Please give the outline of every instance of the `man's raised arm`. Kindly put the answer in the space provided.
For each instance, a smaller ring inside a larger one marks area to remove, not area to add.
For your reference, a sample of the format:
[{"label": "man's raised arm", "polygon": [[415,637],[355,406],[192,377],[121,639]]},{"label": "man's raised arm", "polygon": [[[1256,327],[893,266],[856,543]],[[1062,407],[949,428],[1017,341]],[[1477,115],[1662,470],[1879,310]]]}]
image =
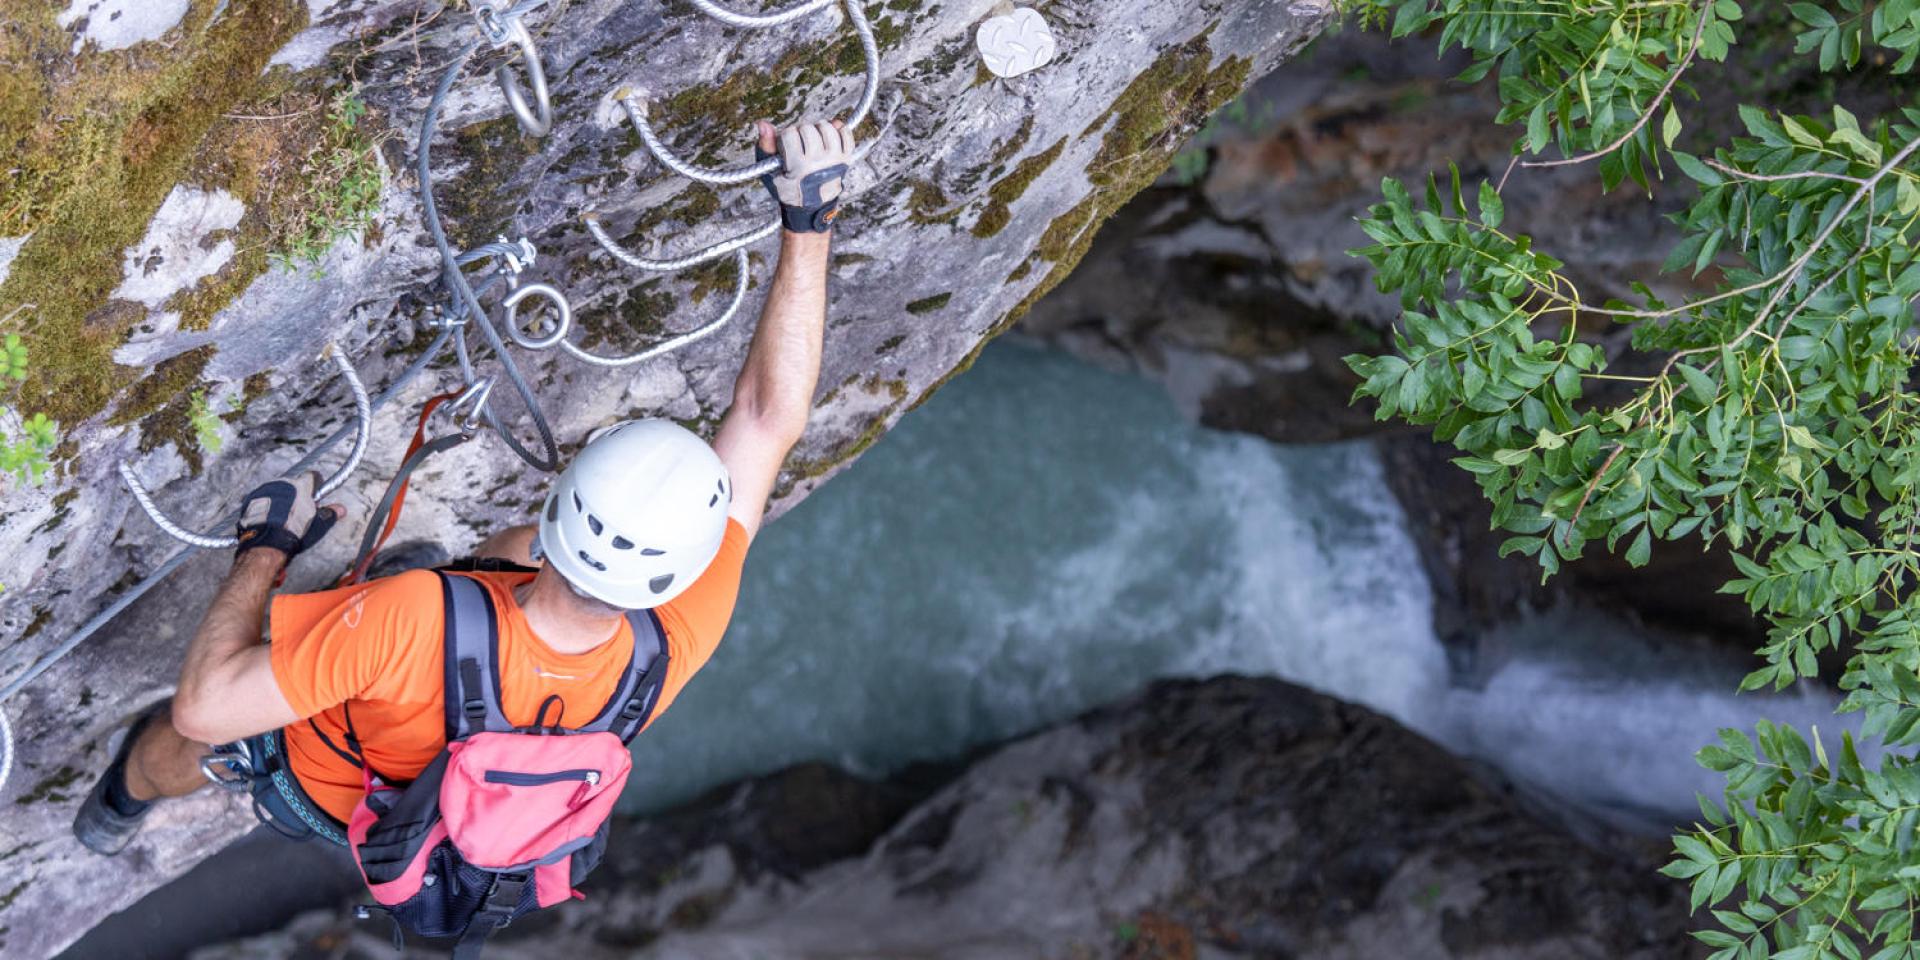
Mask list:
[{"label": "man's raised arm", "polygon": [[[796,126],[780,136],[783,170],[767,184],[781,204],[784,224],[779,260],[763,312],[735,387],[732,406],[723,419],[713,444],[733,482],[731,515],[752,536],[757,532],[766,504],[785,459],[806,428],[819,375],[826,308],[826,280],[832,223],[854,143],[837,122]],[[764,155],[775,152],[774,129],[762,122],[759,146]]]}]

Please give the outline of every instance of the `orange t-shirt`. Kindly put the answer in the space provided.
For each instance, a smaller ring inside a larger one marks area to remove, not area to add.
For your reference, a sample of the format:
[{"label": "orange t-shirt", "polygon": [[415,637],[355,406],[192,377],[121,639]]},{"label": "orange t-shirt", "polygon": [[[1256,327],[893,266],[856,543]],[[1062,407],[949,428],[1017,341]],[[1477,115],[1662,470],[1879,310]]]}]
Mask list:
[{"label": "orange t-shirt", "polygon": [[[438,576],[420,569],[369,583],[315,593],[275,596],[270,610],[271,665],[280,690],[302,720],[283,730],[291,769],[316,805],[345,822],[363,792],[361,772],[320,738],[344,749],[347,707],[366,758],[382,776],[408,780],[430,763],[445,745],[443,650],[445,613]],[[589,724],[605,705],[632,656],[633,635],[625,620],[611,640],[582,654],[558,654],[531,630],[511,591],[534,576],[528,573],[475,573],[488,590],[497,612],[502,711],[516,725],[534,724],[541,704],[556,695],[564,708],[546,718],[570,728]],[[743,527],[730,519],[721,549],[699,580],[656,612],[665,631],[671,661],[653,717],[657,719],[717,647],[733,611],[748,541]]]}]

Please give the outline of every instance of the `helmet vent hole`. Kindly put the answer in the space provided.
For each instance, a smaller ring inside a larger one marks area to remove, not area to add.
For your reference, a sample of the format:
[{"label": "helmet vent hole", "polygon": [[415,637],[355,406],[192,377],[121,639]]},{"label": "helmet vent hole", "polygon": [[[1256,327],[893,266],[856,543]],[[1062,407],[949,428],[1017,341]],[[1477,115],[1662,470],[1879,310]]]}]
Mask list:
[{"label": "helmet vent hole", "polygon": [[550,497],[547,505],[546,514],[546,518],[549,523],[557,522],[558,504],[558,500],[557,495]]},{"label": "helmet vent hole", "polygon": [[649,581],[649,587],[653,593],[658,594],[667,589],[672,583],[674,579],[674,574],[666,574],[654,578]]},{"label": "helmet vent hole", "polygon": [[615,535],[610,544],[617,550],[631,550],[635,546],[632,542],[623,537]]},{"label": "helmet vent hole", "polygon": [[596,570],[604,573],[607,569],[606,565],[598,561],[585,551],[583,550],[577,552],[578,557],[584,562]]},{"label": "helmet vent hole", "polygon": [[710,496],[709,507],[711,507],[718,503],[719,498],[719,494],[716,494],[711,497]]},{"label": "helmet vent hole", "polygon": [[584,506],[577,492],[571,494],[573,504],[577,513],[584,513]]},{"label": "helmet vent hole", "polygon": [[604,528],[602,522],[594,515],[588,513],[587,518],[589,528],[596,537],[602,534]]},{"label": "helmet vent hole", "polygon": [[660,556],[664,555],[665,551],[652,548],[646,548],[642,550],[642,556]]}]

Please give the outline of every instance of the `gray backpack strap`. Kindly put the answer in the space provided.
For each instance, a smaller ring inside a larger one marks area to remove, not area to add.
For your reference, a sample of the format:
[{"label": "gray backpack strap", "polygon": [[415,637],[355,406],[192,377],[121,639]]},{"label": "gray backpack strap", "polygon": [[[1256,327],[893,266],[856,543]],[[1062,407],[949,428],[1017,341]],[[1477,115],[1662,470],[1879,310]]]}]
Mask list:
[{"label": "gray backpack strap", "polygon": [[509,732],[514,729],[505,717],[500,704],[498,654],[498,628],[496,611],[484,586],[471,578],[437,571],[442,583],[445,614],[444,645],[446,739],[451,743],[482,731]]},{"label": "gray backpack strap", "polygon": [[664,685],[670,659],[665,630],[651,609],[628,611],[627,617],[633,636],[633,653],[624,676],[606,705],[592,723],[580,729],[584,732],[614,732],[625,742],[630,742],[650,719]]}]

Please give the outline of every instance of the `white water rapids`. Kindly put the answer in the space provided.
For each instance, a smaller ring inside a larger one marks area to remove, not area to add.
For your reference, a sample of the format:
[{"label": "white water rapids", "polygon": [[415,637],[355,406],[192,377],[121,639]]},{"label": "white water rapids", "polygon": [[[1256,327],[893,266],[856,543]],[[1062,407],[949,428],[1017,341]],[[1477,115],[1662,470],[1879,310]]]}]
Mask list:
[{"label": "white water rapids", "polygon": [[1691,754],[1722,726],[1748,727],[1760,716],[1837,731],[1831,695],[1734,696],[1744,663],[1697,644],[1654,644],[1621,621],[1590,611],[1547,613],[1507,627],[1485,647],[1506,651],[1471,687],[1455,681],[1430,624],[1430,592],[1402,513],[1367,442],[1292,448],[1191,426],[1152,385],[1021,343],[1000,343],[848,470],[763,533],[750,555],[740,605],[724,645],[669,712],[639,742],[630,807],[656,810],[719,783],[816,758],[873,775],[1028,731],[1126,695],[1158,677],[1235,673],[1275,675],[1387,713],[1459,753],[1493,765],[1533,792],[1549,794],[1608,821],[1654,832],[1691,814],[1695,789],[1718,794],[1718,777],[1695,766]]}]

